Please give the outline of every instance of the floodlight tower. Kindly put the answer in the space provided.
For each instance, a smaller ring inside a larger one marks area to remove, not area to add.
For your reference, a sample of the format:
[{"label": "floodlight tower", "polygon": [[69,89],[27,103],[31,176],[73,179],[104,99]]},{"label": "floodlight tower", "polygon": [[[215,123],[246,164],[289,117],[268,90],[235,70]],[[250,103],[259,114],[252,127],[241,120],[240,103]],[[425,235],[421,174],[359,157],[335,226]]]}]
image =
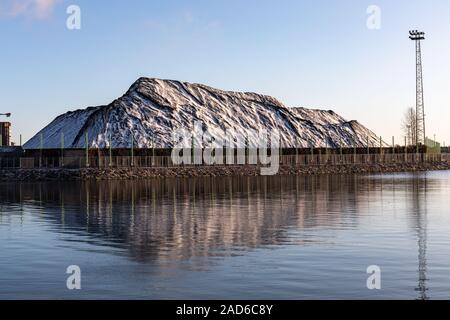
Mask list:
[{"label": "floodlight tower", "polygon": [[415,42],[416,46],[416,123],[416,146],[420,143],[425,143],[426,138],[425,117],[424,102],[423,83],[423,70],[422,66],[421,45],[421,41],[425,39],[425,33],[417,30],[413,30],[409,32],[409,38]]}]

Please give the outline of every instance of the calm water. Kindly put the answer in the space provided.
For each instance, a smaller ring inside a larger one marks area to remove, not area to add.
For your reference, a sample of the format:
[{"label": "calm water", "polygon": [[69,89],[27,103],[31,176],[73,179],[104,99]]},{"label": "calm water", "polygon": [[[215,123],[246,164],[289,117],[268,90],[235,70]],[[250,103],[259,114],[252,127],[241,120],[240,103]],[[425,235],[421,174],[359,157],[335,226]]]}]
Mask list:
[{"label": "calm water", "polygon": [[[244,178],[211,178],[138,182],[90,183],[18,183],[0,184],[0,299],[28,298],[87,299],[99,298],[164,299],[260,299],[398,298],[403,299],[450,298],[450,172],[364,176],[348,176]],[[79,265],[82,273],[82,291],[69,291],[66,287],[66,268],[70,265]],[[366,289],[366,267],[377,264],[382,270],[382,290],[376,291]]]}]

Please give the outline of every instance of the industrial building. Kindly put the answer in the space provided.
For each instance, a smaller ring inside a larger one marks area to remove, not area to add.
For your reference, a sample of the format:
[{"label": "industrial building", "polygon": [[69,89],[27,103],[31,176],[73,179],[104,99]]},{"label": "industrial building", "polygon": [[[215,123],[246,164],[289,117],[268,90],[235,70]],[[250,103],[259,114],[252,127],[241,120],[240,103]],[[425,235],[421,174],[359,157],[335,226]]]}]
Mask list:
[{"label": "industrial building", "polygon": [[11,128],[11,123],[9,122],[0,122],[0,146],[10,146],[11,144],[11,140],[10,142],[11,136],[11,132],[10,134]]}]

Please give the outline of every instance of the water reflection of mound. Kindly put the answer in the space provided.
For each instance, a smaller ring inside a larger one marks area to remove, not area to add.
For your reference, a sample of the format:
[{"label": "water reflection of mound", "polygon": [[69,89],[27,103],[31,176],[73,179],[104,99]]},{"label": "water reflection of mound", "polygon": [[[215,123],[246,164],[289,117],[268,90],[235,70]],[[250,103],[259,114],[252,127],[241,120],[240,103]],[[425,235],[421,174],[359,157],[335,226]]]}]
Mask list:
[{"label": "water reflection of mound", "polygon": [[21,205],[40,209],[47,220],[52,222],[52,227],[59,232],[86,235],[98,245],[115,246],[126,249],[138,261],[160,262],[178,260],[185,260],[195,257],[238,254],[242,251],[265,246],[274,246],[286,244],[306,244],[318,240],[308,234],[308,230],[315,228],[332,229],[334,225],[355,227],[358,222],[358,207],[367,205],[368,194],[381,193],[382,181],[375,179],[370,180],[354,176],[254,177],[150,180],[137,182],[57,183],[0,184],[0,203]]}]

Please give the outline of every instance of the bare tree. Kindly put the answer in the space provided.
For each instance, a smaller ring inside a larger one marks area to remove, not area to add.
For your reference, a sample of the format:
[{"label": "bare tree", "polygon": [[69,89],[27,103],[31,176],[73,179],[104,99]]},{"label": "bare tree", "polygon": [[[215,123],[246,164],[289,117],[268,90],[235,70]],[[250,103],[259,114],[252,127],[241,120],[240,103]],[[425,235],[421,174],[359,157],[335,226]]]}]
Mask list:
[{"label": "bare tree", "polygon": [[417,121],[416,112],[414,108],[408,108],[404,114],[404,118],[402,124],[402,129],[404,133],[407,138],[408,145],[415,145],[417,141]]}]

